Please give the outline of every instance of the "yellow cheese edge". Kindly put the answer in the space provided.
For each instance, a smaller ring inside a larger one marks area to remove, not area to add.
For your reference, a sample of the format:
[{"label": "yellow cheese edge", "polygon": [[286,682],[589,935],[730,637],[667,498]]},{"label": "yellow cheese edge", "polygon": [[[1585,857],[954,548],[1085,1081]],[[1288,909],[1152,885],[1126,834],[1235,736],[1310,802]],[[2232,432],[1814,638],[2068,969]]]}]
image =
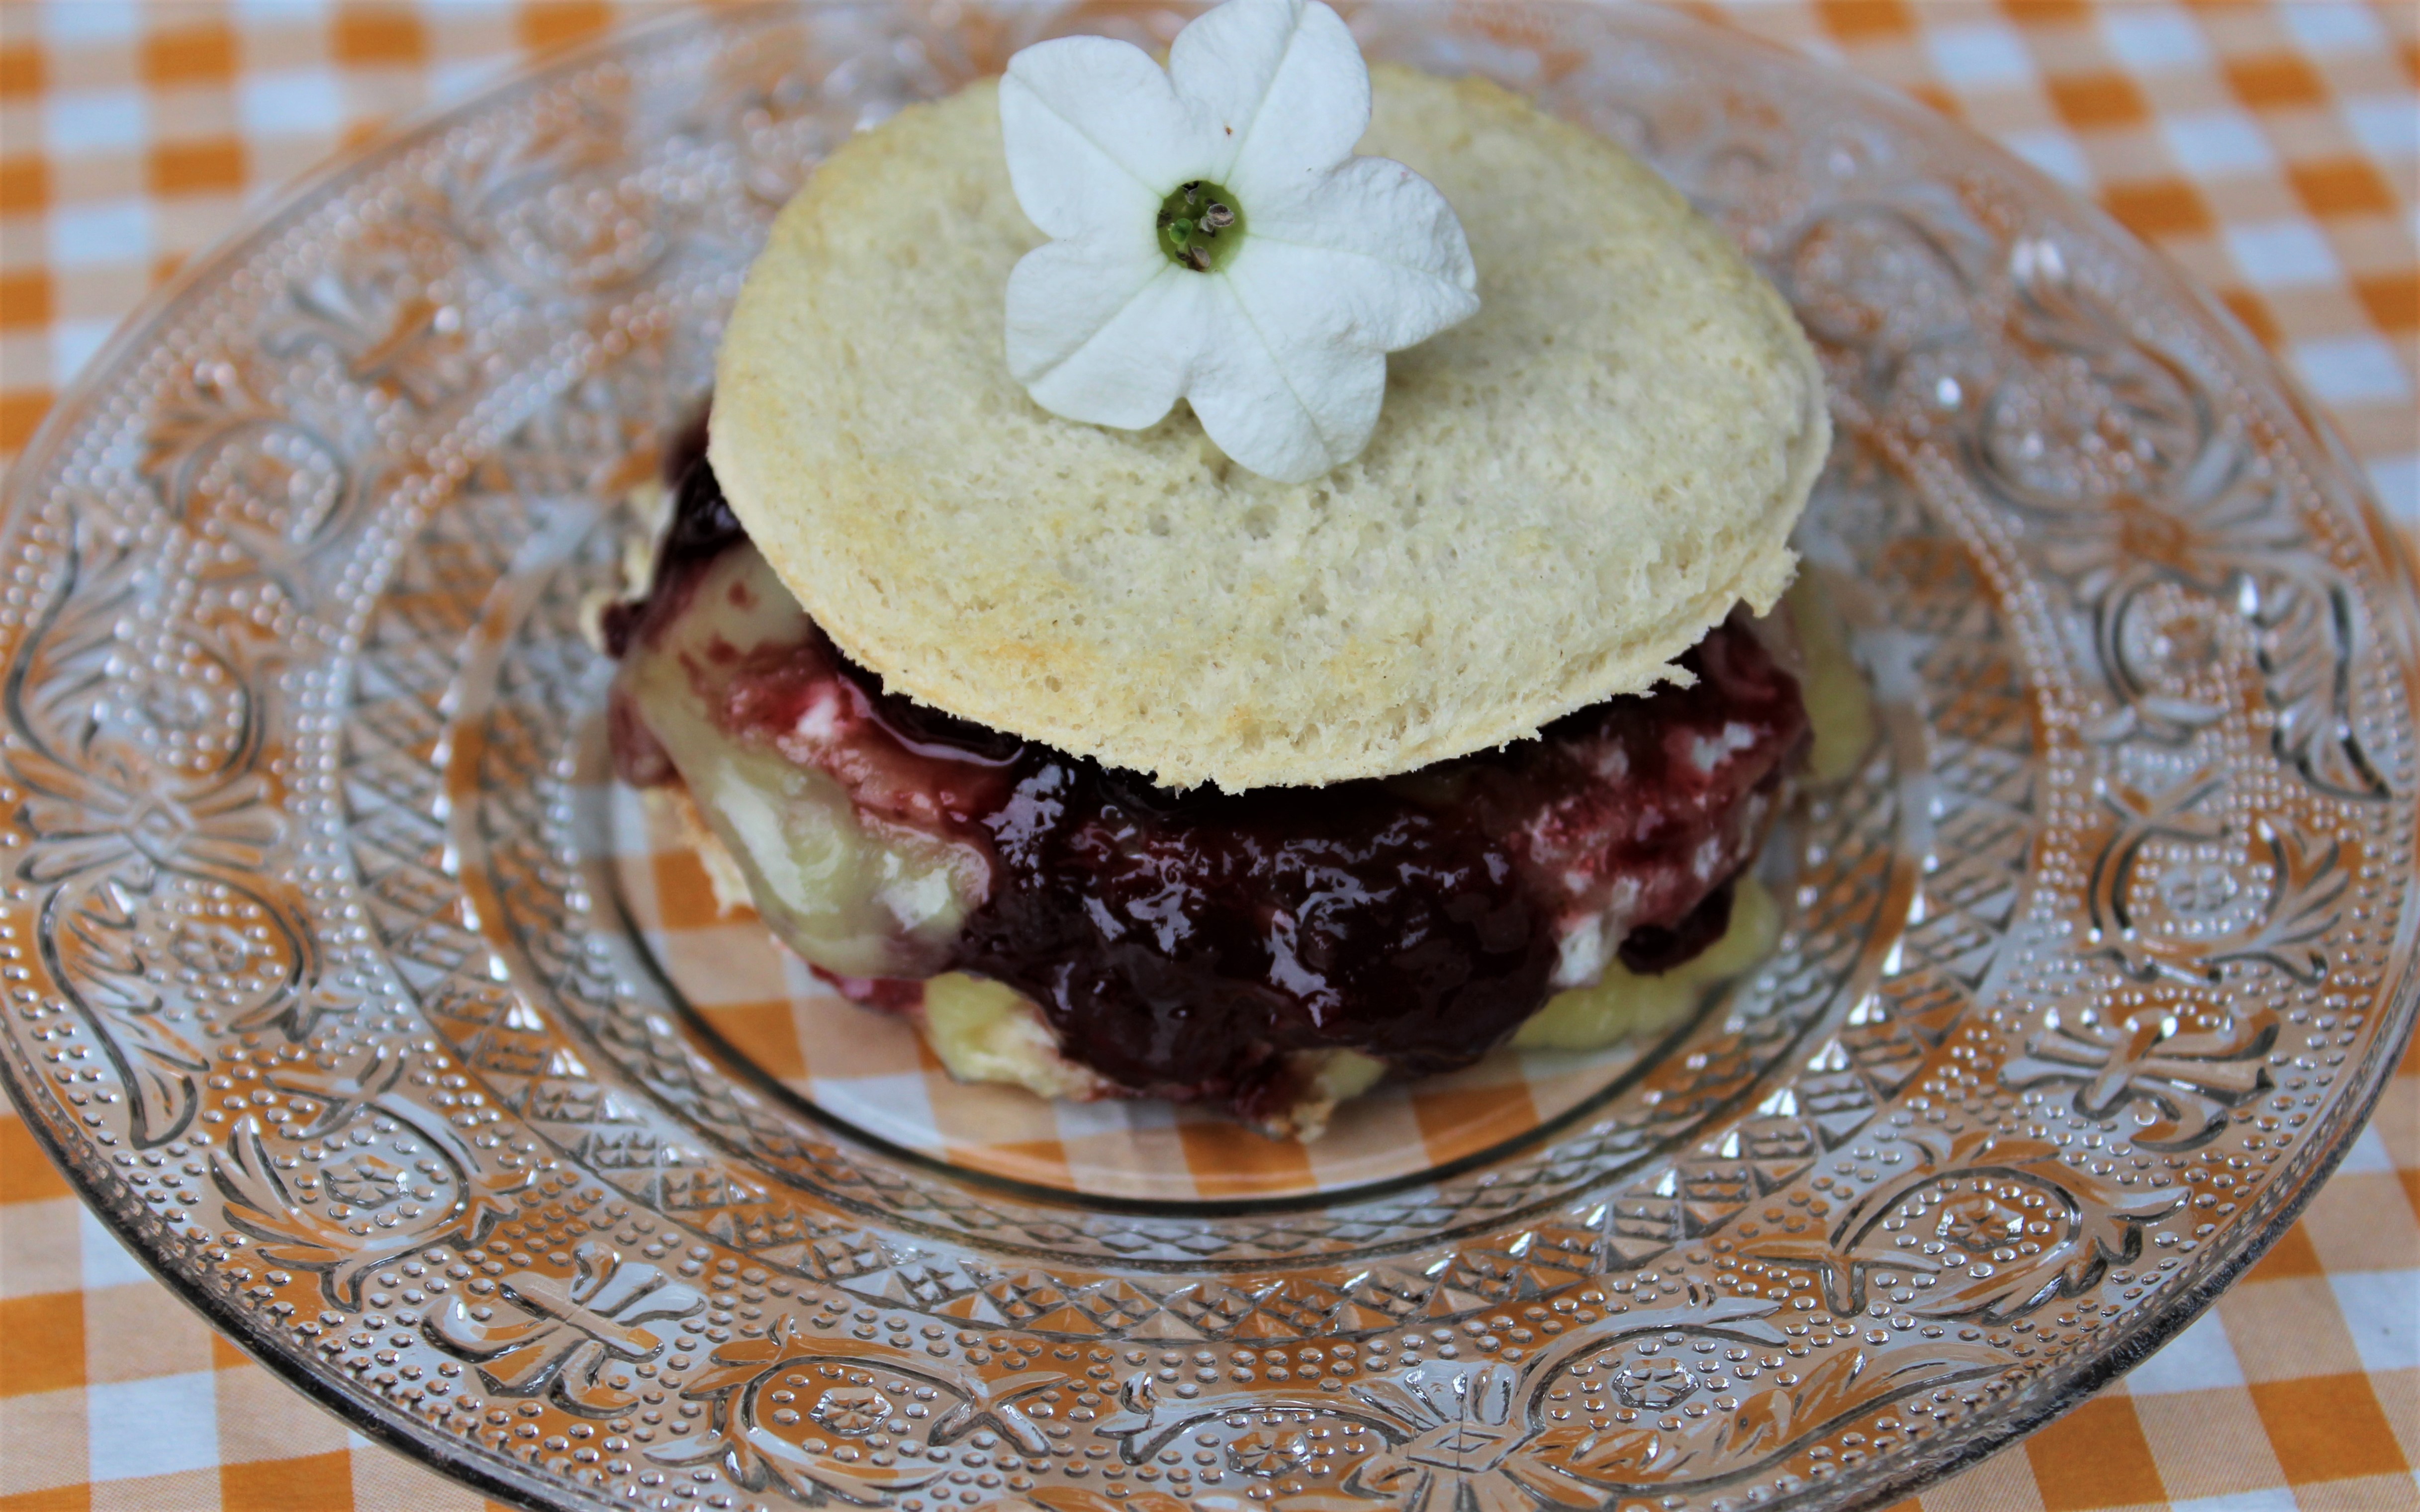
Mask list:
[{"label": "yellow cheese edge", "polygon": [[1780,910],[1769,890],[1752,876],[1737,883],[1730,919],[1724,934],[1697,957],[1659,976],[1633,974],[1617,961],[1608,964],[1597,984],[1559,992],[1516,1031],[1511,1044],[1519,1049],[1581,1051],[1600,1049],[1634,1034],[1658,1032],[1687,1017],[1708,986],[1745,970],[1770,951],[1780,932]]}]

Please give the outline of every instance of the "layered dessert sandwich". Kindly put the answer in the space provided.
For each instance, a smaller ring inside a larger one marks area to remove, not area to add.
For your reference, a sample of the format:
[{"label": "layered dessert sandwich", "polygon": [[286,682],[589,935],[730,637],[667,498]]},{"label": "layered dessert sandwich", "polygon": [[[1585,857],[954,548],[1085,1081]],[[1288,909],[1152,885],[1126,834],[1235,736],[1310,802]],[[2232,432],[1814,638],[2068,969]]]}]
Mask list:
[{"label": "layered dessert sandwich", "polygon": [[1770,931],[1771,903],[1744,884],[1809,744],[1793,650],[1769,618],[1796,568],[1788,539],[1830,441],[1817,362],[1784,302],[1712,224],[1618,147],[1490,85],[1366,65],[1336,13],[1302,0],[1230,0],[1180,33],[1165,62],[1106,38],[1055,39],[1017,54],[1003,77],[908,110],[834,152],[779,218],[724,333],[710,416],[674,457],[630,596],[605,612],[616,771],[677,813],[721,891],[869,1011],[908,1013],[953,1072],[1054,1096],[1175,1098],[1305,1139],[1375,1080],[1460,1068],[1508,1041],[1572,1045],[1627,1032],[1630,1002]]}]

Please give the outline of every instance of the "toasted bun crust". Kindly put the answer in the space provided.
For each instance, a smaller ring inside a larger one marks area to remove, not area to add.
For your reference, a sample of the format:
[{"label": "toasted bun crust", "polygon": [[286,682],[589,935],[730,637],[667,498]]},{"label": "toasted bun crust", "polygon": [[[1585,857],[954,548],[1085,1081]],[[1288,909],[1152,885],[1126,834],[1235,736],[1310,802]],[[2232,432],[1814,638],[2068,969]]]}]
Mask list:
[{"label": "toasted bun crust", "polygon": [[1767,609],[1795,568],[1786,540],[1830,442],[1820,373],[1809,346],[1779,297],[1714,226],[1624,151],[1496,87],[1380,66],[1366,152],[1402,160],[1443,189],[1468,231],[1483,303],[1475,318],[1394,358],[1376,436],[1359,459],[1305,486],[1275,485],[1227,462],[1184,407],[1147,431],[1115,431],[1048,415],[1010,377],[1003,356],[1003,285],[1016,259],[1039,241],[1009,188],[992,84],[910,110],[836,152],[781,216],[741,294],[721,352],[710,457],[735,510],[780,575],[841,647],[917,701],[1181,787],[1313,784],[1398,772],[1527,736],[1560,714],[1673,676],[1669,662],[1740,601]]}]

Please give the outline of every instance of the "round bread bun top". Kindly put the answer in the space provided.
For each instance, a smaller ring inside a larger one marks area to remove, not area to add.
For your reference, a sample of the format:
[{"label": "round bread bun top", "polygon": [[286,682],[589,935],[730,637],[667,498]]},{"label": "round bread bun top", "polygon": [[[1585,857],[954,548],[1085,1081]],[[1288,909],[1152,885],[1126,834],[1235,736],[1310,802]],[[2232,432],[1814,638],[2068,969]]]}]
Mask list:
[{"label": "round bread bun top", "polygon": [[784,582],[841,648],[915,701],[1182,788],[1318,784],[1396,773],[1526,737],[1563,713],[1677,676],[1672,661],[1740,602],[1767,610],[1795,570],[1787,539],[1830,442],[1819,367],[1790,310],[1718,230],[1628,154],[1497,87],[1379,65],[1365,153],[1400,160],[1441,188],[1467,230],[1482,306],[1469,320],[1390,359],[1384,411],[1361,456],[1305,485],[1278,485],[1229,462],[1182,404],[1153,428],[1126,432],[1055,418],[1030,400],[1003,360],[1004,284],[1017,257],[1041,241],[1011,192],[993,83],[908,111],[835,152],[781,215],[741,293],[721,349],[709,456],[734,510]]}]

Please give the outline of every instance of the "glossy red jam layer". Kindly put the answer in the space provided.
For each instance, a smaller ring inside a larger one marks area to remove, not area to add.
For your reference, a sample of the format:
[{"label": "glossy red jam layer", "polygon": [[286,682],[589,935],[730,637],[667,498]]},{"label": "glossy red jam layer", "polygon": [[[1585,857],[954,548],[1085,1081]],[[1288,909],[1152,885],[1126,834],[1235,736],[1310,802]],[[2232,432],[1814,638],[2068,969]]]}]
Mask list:
[{"label": "glossy red jam layer", "polygon": [[[1255,1119],[1291,1094],[1286,1060],[1295,1052],[1346,1047],[1414,1074],[1466,1065],[1508,1036],[1558,988],[1590,981],[1612,956],[1649,973],[1684,962],[1723,933],[1732,881],[1753,857],[1807,730],[1798,686],[1741,618],[1718,626],[1681,660],[1696,681],[1579,710],[1528,742],[1392,779],[1240,794],[1185,793],[910,702],[846,658],[801,614],[768,623],[756,597],[769,581],[702,460],[689,468],[648,597],[610,614],[607,634],[627,683],[648,657],[677,655],[688,696],[722,740],[836,781],[861,829],[958,858],[956,931],[895,976],[961,969],[1003,981],[1040,1004],[1067,1055],[1137,1093],[1211,1102]],[[613,742],[624,778],[641,785],[702,775],[679,770],[617,683]],[[793,939],[812,962],[843,977],[865,974]]]}]

